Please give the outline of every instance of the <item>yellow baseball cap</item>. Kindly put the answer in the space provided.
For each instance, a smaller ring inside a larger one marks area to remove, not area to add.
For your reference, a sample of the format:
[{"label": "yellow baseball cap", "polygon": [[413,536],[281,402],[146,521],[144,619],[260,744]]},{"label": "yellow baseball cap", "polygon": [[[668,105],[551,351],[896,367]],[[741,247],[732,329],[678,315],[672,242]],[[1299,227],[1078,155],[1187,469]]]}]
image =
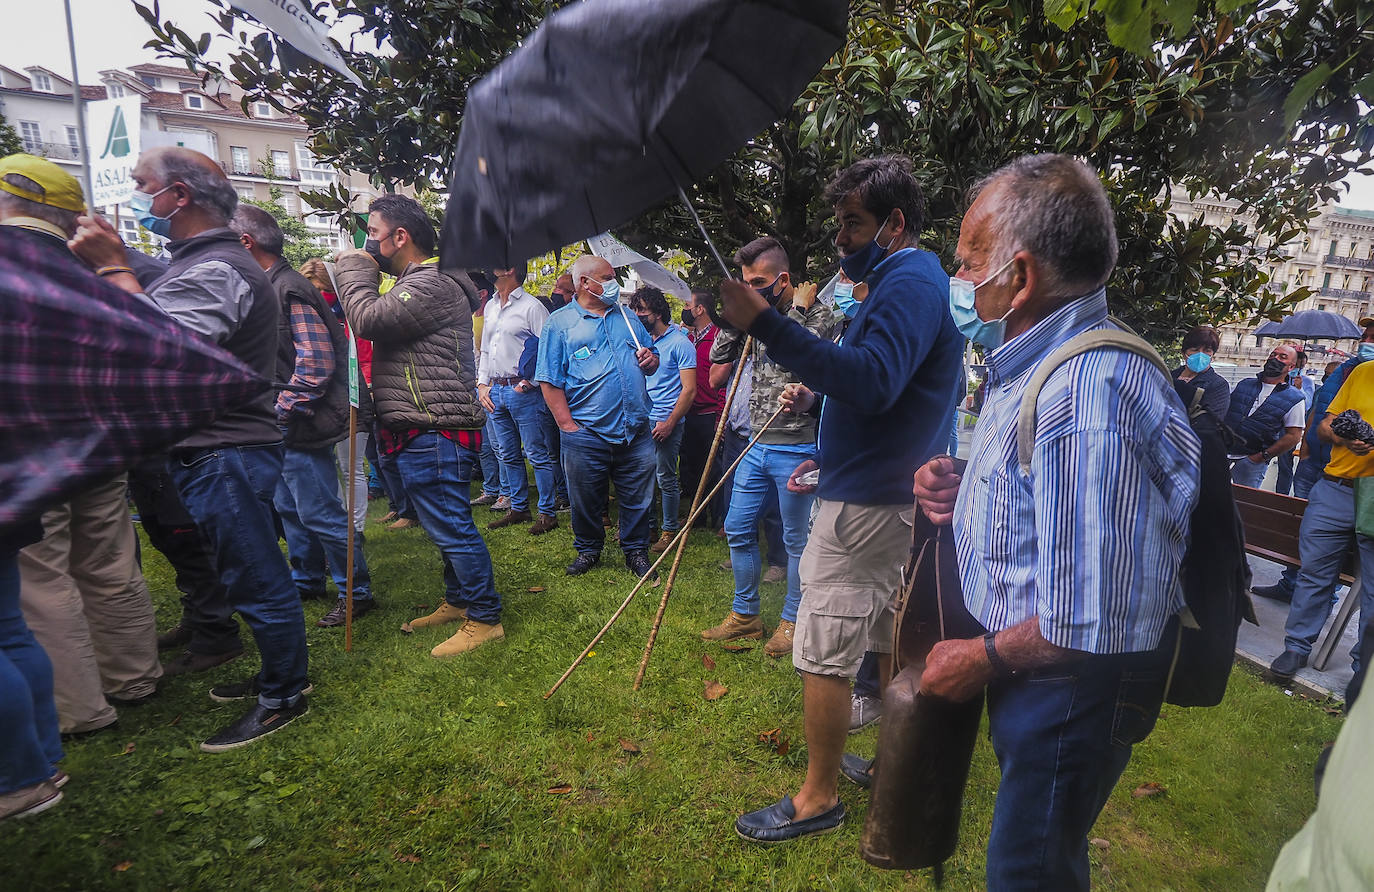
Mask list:
[{"label": "yellow baseball cap", "polygon": [[[78,180],[51,161],[30,154],[18,153],[0,159],[0,189],[21,198],[68,211],[81,212],[86,209],[82,187]],[[18,174],[37,184],[40,190],[34,191],[4,180],[7,174]]]}]

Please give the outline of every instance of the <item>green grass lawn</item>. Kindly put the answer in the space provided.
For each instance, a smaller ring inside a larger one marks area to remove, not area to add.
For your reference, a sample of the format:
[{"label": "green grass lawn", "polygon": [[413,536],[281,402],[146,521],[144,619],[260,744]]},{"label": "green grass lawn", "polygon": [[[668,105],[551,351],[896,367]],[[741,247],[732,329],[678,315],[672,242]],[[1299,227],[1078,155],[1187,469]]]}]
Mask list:
[{"label": "green grass lawn", "polygon": [[[369,530],[367,553],[383,609],[358,623],[353,653],[343,653],[343,631],[310,628],[310,714],[260,744],[224,755],[202,754],[196,745],[243,710],[208,700],[207,687],[255,671],[256,654],[202,675],[171,678],[152,704],[123,710],[117,728],[69,745],[64,766],[73,776],[62,805],[30,821],[0,823],[0,889],[721,889],[929,889],[929,873],[879,872],[857,856],[867,794],[841,781],[850,819],[841,832],[776,848],[753,847],[735,837],[733,819],[796,789],[805,766],[799,681],[788,662],[706,645],[696,635],[729,609],[730,575],[717,568],[726,546],[709,532],[694,533],[644,688],[632,693],[631,684],[661,589],[647,590],[552,701],[541,697],[602,624],[633,582],[612,546],[601,568],[574,580],[562,575],[573,549],[566,514],[558,531],[534,540],[520,526],[487,534],[505,604],[506,640],[448,662],[435,661],[427,652],[453,628],[403,636],[399,624],[439,603],[442,589],[438,553],[420,531]],[[1166,707],[1154,734],[1137,751],[1093,834],[1108,843],[1093,849],[1093,883],[1103,889],[1260,889],[1281,844],[1299,828],[1314,805],[1310,768],[1323,743],[1337,736],[1338,720],[1238,669],[1224,705],[1207,711]],[[985,735],[975,752],[959,849],[947,866],[948,889],[980,889],[998,769]],[[164,629],[180,611],[169,568],[145,543],[145,568]],[[783,586],[765,586],[765,625],[776,623]],[[782,756],[757,738],[775,727],[792,745]],[[878,736],[872,728],[851,739],[855,750],[871,756]],[[1165,794],[1136,800],[1130,792],[1146,781],[1164,785]],[[701,695],[708,679],[728,686],[725,697],[708,703]],[[311,624],[328,605],[309,604],[305,615]],[[482,526],[496,515],[477,509]]]}]

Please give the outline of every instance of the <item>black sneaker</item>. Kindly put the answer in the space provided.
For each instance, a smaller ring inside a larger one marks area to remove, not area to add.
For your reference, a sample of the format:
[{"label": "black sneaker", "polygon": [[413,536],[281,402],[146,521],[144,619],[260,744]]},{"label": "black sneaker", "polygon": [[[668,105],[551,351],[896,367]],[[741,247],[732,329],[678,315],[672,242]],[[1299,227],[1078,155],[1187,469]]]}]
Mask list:
[{"label": "black sneaker", "polygon": [[1296,651],[1287,649],[1272,662],[1269,668],[1270,675],[1279,682],[1289,682],[1299,670],[1307,665],[1307,655]]},{"label": "black sneaker", "polygon": [[566,569],[566,575],[571,576],[576,576],[584,574],[599,564],[600,558],[600,553],[579,553],[575,559]]},{"label": "black sneaker", "polygon": [[[334,607],[315,623],[316,627],[323,628],[343,627],[346,622],[346,609],[345,600],[340,598]],[[353,620],[355,621],[376,609],[376,602],[374,598],[362,600],[355,597],[353,601]]]},{"label": "black sneaker", "polygon": [[[249,698],[256,698],[261,692],[259,678],[255,675],[244,681],[214,686],[209,690],[209,698],[216,702],[226,703]],[[307,695],[313,693],[313,686],[307,678],[305,686],[300,693]]]},{"label": "black sneaker", "polygon": [[648,576],[653,579],[658,579],[657,571],[652,569],[652,563],[648,558],[646,552],[639,551],[625,554],[625,566],[636,576],[642,578]]},{"label": "black sneaker", "polygon": [[223,752],[247,745],[284,727],[296,718],[308,712],[307,697],[301,696],[294,705],[273,709],[256,704],[238,720],[203,742],[200,747],[202,751],[213,753]]},{"label": "black sneaker", "polygon": [[554,508],[556,513],[563,513],[571,510],[571,504],[568,498],[564,497],[557,497],[555,501]]}]

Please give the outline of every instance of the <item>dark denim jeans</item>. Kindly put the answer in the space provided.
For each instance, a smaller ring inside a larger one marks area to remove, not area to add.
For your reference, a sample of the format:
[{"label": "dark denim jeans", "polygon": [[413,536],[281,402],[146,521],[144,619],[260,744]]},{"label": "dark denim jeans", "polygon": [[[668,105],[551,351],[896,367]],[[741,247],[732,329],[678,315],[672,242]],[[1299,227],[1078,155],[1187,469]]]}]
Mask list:
[{"label": "dark denim jeans", "polygon": [[217,569],[231,603],[248,624],[260,651],[261,662],[259,703],[268,709],[293,704],[299,699],[307,678],[307,653],[303,610],[286,561],[280,550],[272,513],[272,500],[281,476],[284,449],[280,443],[272,444],[175,451],[169,462],[170,471],[186,507],[213,549]]},{"label": "dark denim jeans", "polygon": [[48,779],[63,756],[53,690],[52,666],[48,656],[26,625],[20,607],[20,578],[16,550],[0,550],[0,795],[24,788]]},{"label": "dark denim jeans", "polygon": [[656,471],[655,476],[661,496],[661,530],[674,533],[681,529],[678,516],[681,502],[681,483],[678,473],[679,454],[686,423],[680,422],[664,442],[655,441]]},{"label": "dark denim jeans", "polygon": [[554,479],[556,496],[566,502],[570,502],[566,477],[561,460],[561,432],[546,405],[541,405],[539,411],[541,427],[544,437],[543,443],[546,453],[553,459],[554,471]]},{"label": "dark denim jeans", "polygon": [[490,554],[473,520],[470,490],[473,468],[478,460],[478,453],[440,434],[431,432],[416,437],[396,457],[409,496],[418,513],[420,523],[439,549],[445,561],[445,597],[448,603],[465,609],[470,620],[486,624],[498,624],[501,618],[502,600],[495,588]]},{"label": "dark denim jeans", "polygon": [[378,474],[392,510],[400,517],[415,519],[416,515],[405,488],[401,474],[396,465],[395,455],[384,455],[379,452],[376,465]]},{"label": "dark denim jeans", "polygon": [[987,855],[987,889],[992,890],[1087,890],[1089,886],[1088,833],[1129,760],[1132,747],[1151,732],[1159,713],[1176,632],[1171,622],[1156,651],[1110,656],[1088,656],[1070,665],[1048,668],[1014,680],[994,683],[987,689],[990,735],[1001,773]]},{"label": "dark denim jeans", "polygon": [[[347,542],[349,518],[339,496],[338,476],[333,447],[326,446],[315,450],[285,448],[282,474],[274,495],[274,503],[284,530],[294,584],[299,592],[308,594],[324,592],[326,571],[331,573],[341,599],[346,593]],[[354,602],[372,599],[370,579],[359,532],[354,550]]]},{"label": "dark denim jeans", "polygon": [[498,497],[508,495],[505,485],[505,475],[496,452],[495,444],[497,435],[489,417],[482,431],[482,440],[478,457],[478,466],[481,473],[481,478],[483,495]]},{"label": "dark denim jeans", "polygon": [[646,426],[627,444],[613,444],[582,428],[572,433],[561,432],[562,460],[571,498],[574,547],[579,554],[599,554],[604,547],[605,531],[601,521],[602,511],[608,503],[610,482],[614,482],[617,494],[620,543],[624,554],[647,551],[654,489],[655,455],[654,442]]},{"label": "dark denim jeans", "polygon": [[496,432],[495,451],[502,467],[502,478],[509,490],[512,511],[527,511],[529,507],[528,480],[525,464],[526,457],[533,468],[538,497],[537,513],[550,516],[555,513],[555,458],[546,449],[545,436],[539,410],[545,405],[539,390],[521,393],[512,386],[493,384],[488,394],[496,410],[490,414],[489,426]]}]

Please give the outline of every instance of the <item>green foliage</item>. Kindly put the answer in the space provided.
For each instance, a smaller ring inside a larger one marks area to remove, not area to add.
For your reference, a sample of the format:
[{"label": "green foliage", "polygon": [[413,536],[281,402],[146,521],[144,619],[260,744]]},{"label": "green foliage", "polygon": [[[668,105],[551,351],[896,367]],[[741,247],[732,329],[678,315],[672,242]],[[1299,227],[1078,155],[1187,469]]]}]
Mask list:
[{"label": "green foliage", "polygon": [[[1281,262],[1273,247],[1301,228],[1350,171],[1374,159],[1374,119],[1357,101],[1374,94],[1374,7],[1358,0],[1049,0],[1005,0],[989,3],[852,0],[849,43],[823,67],[793,108],[690,192],[724,252],[762,233],[775,234],[813,277],[832,271],[835,259],[820,191],[835,170],[857,158],[894,150],[915,158],[932,213],[924,242],[950,265],[964,194],[973,182],[1021,153],[1056,151],[1087,158],[1104,174],[1116,205],[1122,257],[1108,292],[1115,312],[1158,343],[1168,343],[1192,324],[1279,315],[1296,294],[1269,289],[1267,268]],[[395,48],[394,57],[343,52],[368,85],[360,91],[321,67],[276,53],[269,39],[244,34],[228,11],[217,17],[221,36],[234,44],[227,72],[255,97],[285,102],[312,127],[315,154],[343,169],[365,170],[378,184],[419,183],[447,175],[467,89],[558,3],[512,0],[328,0],[336,15],[357,20],[361,31]],[[671,200],[617,230],[617,235],[650,257],[677,248],[695,260],[701,275],[713,275],[708,252],[685,211]],[[1254,235],[1238,225],[1202,225],[1169,217],[1173,188],[1232,199],[1257,221]],[[139,8],[154,32],[150,45],[202,69],[211,36],[194,37],[161,20],[156,4]],[[351,197],[338,185],[308,198],[317,207],[344,208]]]},{"label": "green foliage", "polygon": [[21,138],[15,129],[1,113],[0,115],[0,157],[5,157],[9,155],[20,153],[24,151],[23,143]]}]

